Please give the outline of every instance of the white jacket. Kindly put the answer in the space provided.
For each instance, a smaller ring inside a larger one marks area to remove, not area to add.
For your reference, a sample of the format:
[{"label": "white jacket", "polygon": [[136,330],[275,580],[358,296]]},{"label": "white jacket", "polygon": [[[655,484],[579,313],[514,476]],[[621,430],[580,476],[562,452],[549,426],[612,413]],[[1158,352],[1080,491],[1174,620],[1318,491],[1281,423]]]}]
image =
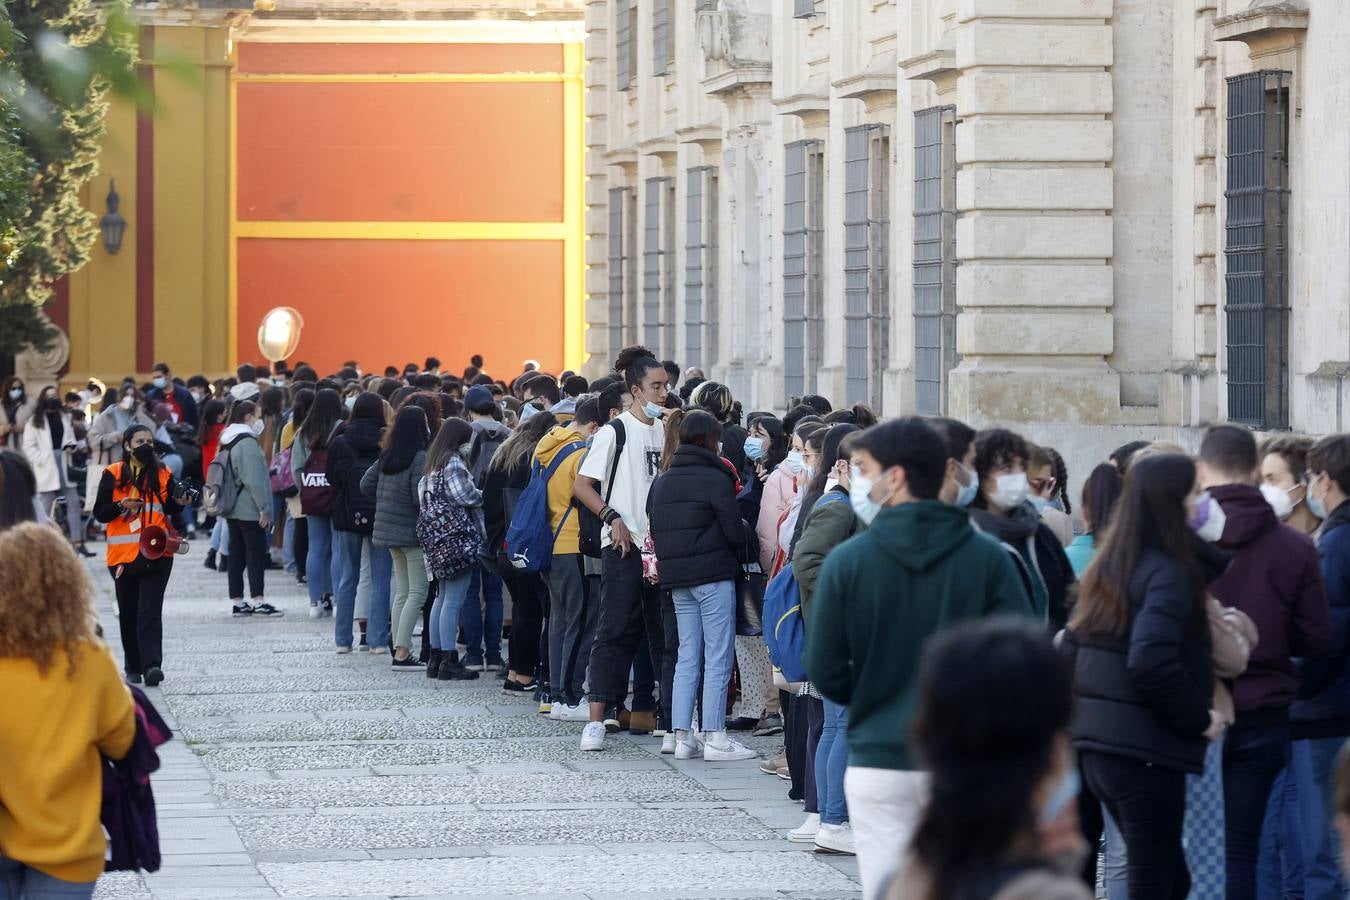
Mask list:
[{"label": "white jacket", "polygon": [[[51,430],[47,427],[38,428],[34,424],[36,414],[25,427],[22,438],[22,449],[34,471],[38,492],[52,492],[60,490],[62,478],[53,447]],[[75,447],[75,440],[71,420],[68,413],[61,413],[64,432],[62,441],[63,447]]]}]

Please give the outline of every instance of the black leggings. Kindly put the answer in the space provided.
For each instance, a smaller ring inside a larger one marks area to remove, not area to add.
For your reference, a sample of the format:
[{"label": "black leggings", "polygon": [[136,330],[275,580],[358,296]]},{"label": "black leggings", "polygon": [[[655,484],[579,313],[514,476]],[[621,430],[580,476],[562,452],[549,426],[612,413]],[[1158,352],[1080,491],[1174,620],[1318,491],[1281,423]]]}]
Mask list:
[{"label": "black leggings", "polygon": [[241,600],[244,595],[244,573],[246,566],[250,596],[255,599],[262,599],[264,592],[264,575],[269,556],[268,542],[266,532],[258,522],[228,519],[229,549],[227,571],[227,586],[231,600]]},{"label": "black leggings", "polygon": [[509,576],[503,579],[512,599],[512,617],[509,641],[509,669],[518,675],[534,677],[540,664],[540,641],[546,596],[546,588],[540,575],[533,574],[521,577]]},{"label": "black leggings", "polygon": [[306,577],[306,572],[308,548],[308,535],[307,518],[303,516],[294,519],[293,542],[293,550],[297,577],[302,578]]},{"label": "black leggings", "polygon": [[109,570],[114,576],[121,639],[124,656],[124,669],[129,674],[142,674],[147,669],[162,666],[162,611],[164,595],[172,569],[173,557],[169,555],[153,561],[141,557],[124,567],[119,578],[115,567]]},{"label": "black leggings", "polygon": [[1185,809],[1185,774],[1180,771],[1112,754],[1084,751],[1081,755],[1082,770],[1090,789],[1101,799],[1121,830],[1127,848],[1128,897],[1132,900],[1186,900],[1191,883],[1182,845],[1182,834]]}]

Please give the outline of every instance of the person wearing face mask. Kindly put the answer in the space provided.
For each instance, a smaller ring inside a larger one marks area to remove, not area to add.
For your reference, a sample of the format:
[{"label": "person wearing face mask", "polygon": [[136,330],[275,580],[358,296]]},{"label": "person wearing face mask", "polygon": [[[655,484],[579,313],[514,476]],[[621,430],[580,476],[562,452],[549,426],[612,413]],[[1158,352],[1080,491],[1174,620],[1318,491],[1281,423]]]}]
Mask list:
[{"label": "person wearing face mask", "polygon": [[1337,841],[1334,828],[1333,775],[1338,751],[1350,735],[1350,625],[1350,526],[1350,437],[1341,433],[1321,439],[1307,450],[1304,495],[1314,514],[1324,518],[1317,542],[1333,627],[1332,642],[1326,653],[1301,660],[1299,696],[1290,710],[1291,758],[1271,793],[1261,857],[1261,888],[1271,896],[1302,897],[1306,900],[1339,900],[1346,895],[1346,878],[1337,859]]},{"label": "person wearing face mask", "polygon": [[598,611],[598,590],[593,592],[592,578],[587,576],[581,551],[578,519],[573,503],[573,490],[588,441],[601,425],[600,403],[595,397],[583,397],[577,404],[570,424],[555,426],[540,440],[534,451],[534,462],[545,471],[563,454],[567,453],[548,483],[547,497],[550,525],[554,535],[552,563],[547,575],[550,598],[547,639],[548,646],[550,698],[548,712],[551,718],[564,721],[589,721],[589,711],[584,694],[586,664],[593,641]]},{"label": "person wearing face mask", "polygon": [[856,439],[848,481],[851,508],[868,529],[829,552],[812,591],[803,662],[812,684],[828,701],[848,708],[847,738],[849,753],[844,789],[865,898],[876,898],[884,874],[907,853],[928,782],[911,745],[911,724],[917,698],[917,675],[922,646],[931,635],[964,620],[1002,614],[1028,616],[1030,605],[1023,584],[1004,550],[973,528],[967,513],[938,499],[947,481],[948,454],[940,435],[923,419],[902,418],[873,427]]},{"label": "person wearing face mask", "polygon": [[[233,615],[237,617],[257,616],[274,617],[281,614],[264,599],[264,577],[268,559],[267,530],[271,523],[272,499],[268,469],[259,440],[264,428],[258,407],[253,401],[238,401],[231,407],[228,425],[221,434],[218,453],[226,455],[234,476],[236,499],[234,507],[225,513],[229,543],[227,577]],[[244,599],[244,573],[247,568],[251,604]]]},{"label": "person wearing face mask", "polygon": [[123,436],[126,430],[134,424],[143,426],[153,432],[156,426],[141,402],[140,396],[134,385],[125,385],[118,390],[106,392],[104,396],[104,408],[94,419],[88,431],[87,440],[92,453],[87,480],[86,509],[92,510],[102,470],[108,466],[123,459]]},{"label": "person wearing face mask", "polygon": [[20,449],[23,430],[32,414],[36,402],[28,397],[23,380],[15,375],[5,380],[3,389],[0,393],[0,445],[16,450]]},{"label": "person wearing face mask", "polygon": [[971,502],[971,518],[977,528],[1012,548],[1018,553],[1031,581],[1036,610],[1047,622],[1050,633],[1058,632],[1067,618],[1066,601],[1069,586],[1074,580],[1073,571],[1060,540],[1041,520],[1038,512],[1028,499],[1027,461],[1030,455],[1029,445],[1021,436],[1002,428],[979,432],[975,439],[975,470],[980,489]]},{"label": "person wearing face mask", "polygon": [[123,436],[123,459],[107,467],[101,475],[93,512],[96,519],[107,526],[106,564],[114,581],[126,677],[129,682],[154,687],[163,680],[162,613],[164,594],[173,568],[173,553],[151,560],[141,554],[141,533],[151,525],[171,531],[169,517],[183,510],[182,487],[174,482],[169,469],[156,458],[152,430],[138,424],[130,426]]},{"label": "person wearing face mask", "polygon": [[1267,439],[1261,443],[1259,451],[1261,483],[1260,488],[1278,518],[1295,529],[1311,536],[1318,530],[1321,520],[1312,510],[1306,500],[1307,455],[1313,445],[1312,439],[1304,436],[1285,435]]},{"label": "person wearing face mask", "polygon": [[22,439],[22,449],[34,471],[42,505],[51,516],[57,496],[63,497],[66,504],[66,519],[69,538],[82,557],[91,558],[95,555],[84,547],[84,529],[83,506],[68,475],[68,461],[77,444],[74,428],[69,413],[64,410],[55,387],[46,387],[39,395],[36,410],[25,426]]},{"label": "person wearing face mask", "polygon": [[1066,548],[1072,541],[1074,536],[1074,526],[1071,518],[1072,508],[1067,492],[1068,482],[1067,469],[1060,454],[1052,448],[1029,444],[1029,457],[1027,463],[1027,473],[1029,489],[1028,500],[1038,512],[1041,518]]},{"label": "person wearing face mask", "polygon": [[1317,550],[1310,538],[1281,523],[1258,487],[1257,441],[1249,430],[1232,424],[1208,428],[1203,439],[1197,466],[1202,493],[1192,524],[1198,526],[1197,533],[1233,554],[1230,566],[1209,588],[1221,604],[1241,610],[1255,623],[1260,638],[1243,673],[1232,682],[1236,720],[1226,737],[1223,750],[1227,895],[1238,900],[1256,897],[1256,874],[1262,825],[1273,783],[1288,760],[1290,741],[1289,709],[1299,691],[1299,674],[1293,658],[1323,654],[1332,638],[1331,619]]},{"label": "person wearing face mask", "polygon": [[189,389],[180,384],[174,382],[168,363],[160,362],[155,365],[150,389],[146,392],[147,405],[152,408],[159,403],[166,403],[174,413],[175,421],[185,423],[196,429],[199,423],[198,403]]},{"label": "person wearing face mask", "polygon": [[787,452],[780,462],[764,477],[756,528],[760,546],[760,563],[763,570],[771,575],[775,574],[774,563],[778,555],[778,532],[785,518],[790,512],[799,489],[811,480],[805,473],[805,444],[802,429],[809,426],[798,426],[796,431],[791,433]]},{"label": "person wearing face mask", "polygon": [[915,730],[915,748],[931,773],[932,793],[922,812],[911,854],[878,895],[883,900],[948,900],[952,898],[986,898],[990,900],[1091,900],[1093,893],[1071,874],[1088,849],[1077,830],[1074,799],[1081,785],[1068,741],[1072,702],[1069,679],[1051,644],[1033,629],[1005,621],[964,623],[933,640],[923,655]]}]

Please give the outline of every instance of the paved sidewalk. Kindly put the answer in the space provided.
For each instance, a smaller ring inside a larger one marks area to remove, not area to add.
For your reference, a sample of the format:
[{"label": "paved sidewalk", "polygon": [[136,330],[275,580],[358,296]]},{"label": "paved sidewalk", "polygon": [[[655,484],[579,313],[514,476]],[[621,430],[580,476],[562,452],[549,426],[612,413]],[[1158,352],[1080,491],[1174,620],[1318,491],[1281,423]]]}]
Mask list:
[{"label": "paved sidewalk", "polygon": [[[154,777],[165,865],[154,875],[111,874],[101,881],[96,897],[192,900],[298,897],[364,898],[385,897],[689,898],[858,897],[856,861],[810,853],[782,836],[802,820],[801,805],[787,799],[786,782],[759,773],[756,762],[709,764],[659,756],[659,739],[612,736],[604,753],[584,754],[576,748],[581,724],[556,723],[536,714],[533,702],[503,693],[490,672],[477,682],[429,682],[422,673],[391,672],[387,656],[335,655],[331,619],[309,620],[304,589],[282,572],[268,572],[268,599],[287,613],[277,621],[231,619],[223,575],[201,567],[206,542],[198,541],[191,554],[178,558],[165,605],[165,684],[148,692],[178,734],[161,752],[164,768]],[[100,614],[115,653],[121,656],[107,569],[94,565]],[[766,755],[779,739],[750,739]]]}]

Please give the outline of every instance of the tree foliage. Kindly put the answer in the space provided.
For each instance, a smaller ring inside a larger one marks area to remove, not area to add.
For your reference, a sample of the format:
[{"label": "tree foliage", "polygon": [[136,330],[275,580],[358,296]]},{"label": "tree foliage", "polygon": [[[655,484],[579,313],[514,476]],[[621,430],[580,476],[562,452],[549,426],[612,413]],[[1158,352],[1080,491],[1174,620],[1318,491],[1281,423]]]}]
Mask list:
[{"label": "tree foliage", "polygon": [[51,296],[55,280],[87,264],[99,233],[99,217],[82,206],[79,191],[96,174],[100,141],[104,134],[108,89],[136,98],[139,87],[135,74],[136,32],[123,0],[96,5],[90,0],[6,0],[0,23],[0,354],[13,354],[29,343],[44,347],[54,335],[39,313]]}]

